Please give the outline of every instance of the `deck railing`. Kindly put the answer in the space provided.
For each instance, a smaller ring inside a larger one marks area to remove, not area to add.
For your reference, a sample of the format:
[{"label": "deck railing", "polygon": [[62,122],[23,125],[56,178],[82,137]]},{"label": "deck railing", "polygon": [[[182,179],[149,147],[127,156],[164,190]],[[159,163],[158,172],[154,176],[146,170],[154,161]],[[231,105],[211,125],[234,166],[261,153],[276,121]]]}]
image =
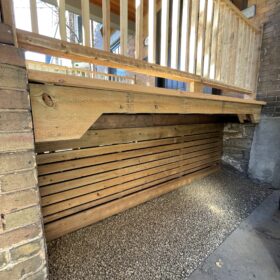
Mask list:
[{"label": "deck railing", "polygon": [[130,84],[134,84],[137,82],[136,81],[135,77],[126,76],[122,76],[113,74],[90,70],[81,68],[69,67],[53,64],[49,64],[35,61],[27,60],[26,59],[26,63],[27,69],[54,73],[83,77],[111,81],[122,83]]},{"label": "deck railing", "polygon": [[[254,98],[257,80],[261,35],[260,29],[256,28],[229,0],[159,0],[151,0],[147,1],[141,0],[130,1],[124,0],[119,0],[120,18],[119,26],[120,34],[120,54],[110,53],[110,12],[110,0],[102,0],[103,50],[93,49],[93,42],[90,38],[90,8],[91,2],[102,2],[98,1],[81,0],[81,9],[83,37],[83,46],[76,46],[72,43],[66,42],[65,0],[52,1],[58,8],[60,37],[62,41],[35,34],[39,32],[37,17],[36,0],[30,0],[30,8],[32,32],[17,30],[17,34],[19,46],[29,50],[91,63],[118,68],[148,75],[192,83],[193,91],[201,90],[201,87],[205,85],[231,92],[237,92],[249,95]],[[135,57],[128,57],[128,32],[129,20],[135,25]],[[129,16],[129,12],[132,1],[134,6],[134,21]],[[156,26],[157,18],[161,15],[161,26]],[[146,35],[148,39],[148,49],[144,45]],[[157,40],[156,32],[160,32],[160,40]],[[146,55],[148,62],[143,60]]]}]

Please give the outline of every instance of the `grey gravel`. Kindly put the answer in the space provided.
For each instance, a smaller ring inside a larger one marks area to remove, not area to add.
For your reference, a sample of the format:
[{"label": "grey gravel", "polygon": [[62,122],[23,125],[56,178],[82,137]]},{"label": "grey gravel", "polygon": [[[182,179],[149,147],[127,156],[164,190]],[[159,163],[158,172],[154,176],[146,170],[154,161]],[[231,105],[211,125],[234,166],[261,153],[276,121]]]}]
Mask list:
[{"label": "grey gravel", "polygon": [[254,183],[238,174],[233,173],[227,170],[223,170],[206,178],[196,181],[189,185],[117,215],[48,243],[49,265],[50,279],[135,279],[186,279],[223,241],[271,192],[267,186]]}]

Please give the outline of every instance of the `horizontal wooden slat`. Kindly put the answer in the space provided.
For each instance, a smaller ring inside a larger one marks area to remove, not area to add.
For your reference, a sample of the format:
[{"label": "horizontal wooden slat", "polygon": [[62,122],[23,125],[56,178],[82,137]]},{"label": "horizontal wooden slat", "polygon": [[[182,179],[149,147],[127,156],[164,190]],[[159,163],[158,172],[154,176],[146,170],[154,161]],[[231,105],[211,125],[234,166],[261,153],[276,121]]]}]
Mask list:
[{"label": "horizontal wooden slat", "polygon": [[156,187],[139,192],[100,206],[68,217],[49,224],[45,225],[45,232],[47,240],[52,240],[66,234],[101,220],[105,218],[121,212],[142,203],[183,186],[195,180],[206,176],[218,170],[218,167],[210,167],[188,175],[181,178],[176,179],[172,181],[157,185]]},{"label": "horizontal wooden slat", "polygon": [[87,131],[85,135],[81,139],[75,140],[40,143],[36,144],[36,151],[39,153],[47,151],[53,151],[67,149],[81,148],[99,146],[116,144],[123,143],[127,143],[135,141],[139,142],[140,141],[156,139],[161,138],[165,138],[188,135],[200,134],[205,133],[209,133],[221,131],[223,124],[196,124],[194,125],[187,125],[154,127],[138,128],[115,129],[109,130],[91,130]]},{"label": "horizontal wooden slat", "polygon": [[220,156],[214,153],[213,156],[208,156],[208,158],[193,162],[190,163],[190,160],[186,160],[181,162],[178,167],[177,163],[170,164],[169,167],[164,166],[150,169],[145,172],[143,172],[132,174],[127,182],[121,176],[118,180],[118,184],[110,188],[107,180],[105,187],[103,183],[103,189],[98,189],[97,184],[93,186],[88,186],[75,190],[68,191],[68,193],[64,192],[64,197],[69,199],[58,203],[54,203],[58,200],[63,198],[58,194],[51,196],[44,197],[42,200],[43,210],[43,214],[47,215],[61,211],[65,209],[69,208],[98,199],[111,194],[122,191],[126,189],[141,185],[157,179],[181,172],[207,163],[214,163],[219,160]]},{"label": "horizontal wooden slat", "polygon": [[221,132],[210,132],[206,134],[200,134],[194,135],[184,136],[173,138],[160,139],[152,140],[148,140],[140,142],[134,142],[126,144],[111,145],[99,147],[89,148],[85,148],[77,150],[63,151],[52,153],[38,154],[36,157],[36,161],[38,165],[63,161],[81,158],[108,154],[116,152],[120,152],[145,148],[158,146],[178,143],[183,142],[217,137],[221,135]]},{"label": "horizontal wooden slat", "polygon": [[[88,167],[77,169],[71,170],[60,173],[51,174],[42,176],[39,177],[39,185],[42,186],[49,184],[54,183],[70,180],[87,176],[118,168],[118,166],[122,167],[126,167],[133,164],[138,164],[142,161],[147,159],[145,158],[143,159],[144,155],[136,159],[133,159],[129,161],[124,161],[109,163],[101,164],[94,167],[96,168]],[[177,154],[180,154],[180,152],[191,152],[219,146],[219,142],[216,141],[211,143],[198,146],[183,148],[182,146],[181,150],[178,150]],[[156,155],[150,156],[150,160],[154,160],[170,156],[172,153],[168,152],[164,153],[163,152]],[[148,155],[144,156],[148,158]]]},{"label": "horizontal wooden slat", "polygon": [[217,138],[212,138],[208,139],[204,139],[186,142],[185,143],[173,144],[165,146],[153,147],[152,149],[151,147],[134,151],[127,151],[122,153],[103,155],[92,157],[88,157],[81,159],[77,159],[75,160],[56,163],[49,164],[38,167],[38,172],[39,176],[42,175],[68,170],[75,169],[88,166],[91,166],[107,162],[119,161],[124,159],[137,157],[150,154],[159,153],[170,150],[180,149],[188,147],[200,145],[219,141]]}]

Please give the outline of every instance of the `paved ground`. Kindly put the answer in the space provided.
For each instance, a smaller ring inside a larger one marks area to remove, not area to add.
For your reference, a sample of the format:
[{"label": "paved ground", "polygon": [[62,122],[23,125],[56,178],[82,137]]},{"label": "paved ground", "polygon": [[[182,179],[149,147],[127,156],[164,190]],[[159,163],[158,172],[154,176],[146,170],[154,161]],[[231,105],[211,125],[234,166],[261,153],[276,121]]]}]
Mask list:
[{"label": "paved ground", "polygon": [[[63,237],[48,244],[49,257],[50,279],[115,279],[186,279],[230,234],[271,192],[267,187],[255,184],[239,175],[234,174],[227,171],[222,171],[168,194],[98,223]],[[222,279],[226,280],[232,278],[212,278],[211,273],[207,279]],[[223,266],[223,260],[218,261],[218,266]],[[199,277],[194,279],[203,280]],[[195,277],[193,273],[191,277]]]}]

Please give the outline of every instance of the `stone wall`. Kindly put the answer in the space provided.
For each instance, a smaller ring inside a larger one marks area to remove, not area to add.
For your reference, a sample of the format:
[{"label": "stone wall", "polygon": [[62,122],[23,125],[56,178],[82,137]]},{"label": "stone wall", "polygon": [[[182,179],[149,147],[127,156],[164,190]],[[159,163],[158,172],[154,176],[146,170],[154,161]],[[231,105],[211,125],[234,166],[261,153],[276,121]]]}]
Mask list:
[{"label": "stone wall", "polygon": [[[40,201],[37,184],[37,175],[34,148],[34,137],[32,124],[32,120],[25,65],[25,62],[22,51],[12,45],[0,43],[0,280],[33,279],[47,279],[46,256],[46,249],[41,216]],[[7,30],[6,35],[11,34],[11,29],[0,22],[1,30]],[[9,37],[0,32],[0,42],[7,42]]]}]

